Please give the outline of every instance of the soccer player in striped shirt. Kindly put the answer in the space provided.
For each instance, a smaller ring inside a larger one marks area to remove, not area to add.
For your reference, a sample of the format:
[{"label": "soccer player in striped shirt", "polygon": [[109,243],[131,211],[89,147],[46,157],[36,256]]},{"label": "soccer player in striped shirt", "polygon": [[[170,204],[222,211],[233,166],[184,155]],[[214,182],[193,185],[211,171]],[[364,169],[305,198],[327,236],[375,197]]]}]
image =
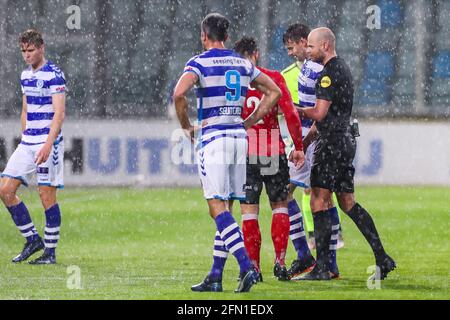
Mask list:
[{"label": "soccer player in striped shirt", "polygon": [[[306,240],[305,230],[303,226],[301,210],[293,196],[293,194],[297,186],[303,187],[306,191],[310,189],[310,182],[311,168],[314,161],[314,150],[316,147],[316,141],[305,141],[305,165],[299,169],[294,167],[290,162],[290,182],[291,180],[289,199],[289,214],[291,218],[291,239],[298,255],[292,264],[289,273],[294,279],[304,273],[312,270],[315,265],[315,261],[312,256]],[[318,79],[323,69],[322,65],[306,59],[307,39],[310,32],[309,27],[298,23],[290,26],[284,35],[283,39],[289,55],[303,62],[298,79],[298,110],[314,106],[316,102],[315,88]],[[329,205],[330,215],[333,221],[333,230],[332,241],[330,245],[330,256],[329,260],[331,276],[333,279],[339,277],[339,271],[336,260],[336,254],[340,225],[338,211],[332,201]],[[315,131],[314,122],[309,119],[302,119],[302,133],[305,138],[311,130]],[[304,203],[304,210],[311,205],[308,203]]]},{"label": "soccer player in striped shirt", "polygon": [[[21,34],[19,43],[25,63],[30,66],[21,74],[21,85],[23,94],[21,119],[22,131],[22,138],[21,142],[11,157],[1,177],[0,197],[10,213],[14,222],[26,240],[23,251],[13,259],[14,263],[22,262],[38,251],[45,249],[42,256],[28,263],[33,264],[56,264],[55,252],[60,235],[61,215],[59,206],[56,199],[56,190],[63,187],[63,162],[64,150],[63,137],[61,131],[65,115],[65,77],[61,70],[50,61],[45,59],[45,45],[41,33],[34,29],[30,29]],[[21,185],[27,186],[33,173],[37,175],[40,199],[45,210],[46,222],[44,241],[35,228],[26,206],[16,195],[17,191]]]},{"label": "soccer player in striped shirt", "polygon": [[[250,62],[231,50],[225,48],[224,43],[227,39],[230,22],[221,14],[213,13],[206,16],[201,25],[201,39],[205,52],[189,60],[174,92],[174,100],[178,118],[182,127],[193,142],[196,131],[189,120],[186,94],[195,86],[198,100],[198,109],[199,137],[197,147],[197,155],[199,174],[201,180],[205,198],[207,200],[211,216],[215,222],[217,230],[214,241],[213,264],[211,271],[203,282],[190,288],[196,292],[222,292],[222,275],[228,252],[233,254],[240,266],[240,279],[238,287],[234,292],[248,292],[256,282],[258,275],[248,256],[239,227],[231,214],[232,201],[245,199],[244,189],[246,173],[247,137],[246,131],[269,112],[281,96],[280,90],[271,79],[255,68]],[[250,83],[265,94],[260,106],[245,122],[241,117],[244,100]]]}]

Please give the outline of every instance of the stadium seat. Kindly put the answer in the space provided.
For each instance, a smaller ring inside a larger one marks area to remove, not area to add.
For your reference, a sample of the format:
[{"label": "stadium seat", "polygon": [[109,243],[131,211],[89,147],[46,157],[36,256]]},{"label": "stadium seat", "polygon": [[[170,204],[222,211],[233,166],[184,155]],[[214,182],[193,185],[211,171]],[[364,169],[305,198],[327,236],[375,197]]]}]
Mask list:
[{"label": "stadium seat", "polygon": [[430,89],[430,96],[432,105],[439,107],[450,106],[450,51],[444,51],[438,53],[433,61],[432,80],[432,85]]},{"label": "stadium seat", "polygon": [[447,80],[450,81],[450,51],[448,52],[444,52],[438,53],[438,54],[434,60],[433,65],[433,78],[441,79],[448,78]]},{"label": "stadium seat", "polygon": [[283,42],[283,35],[287,28],[287,27],[280,25],[275,28],[270,46],[270,55],[267,56],[269,64],[268,65],[269,68],[275,70],[283,70],[287,66],[293,63],[291,58],[287,54],[286,50],[282,44]]},{"label": "stadium seat", "polygon": [[403,21],[403,11],[400,4],[397,0],[381,0],[377,2],[379,7],[380,7],[382,14],[381,18],[381,22],[382,28],[394,28],[400,26]]},{"label": "stadium seat", "polygon": [[442,97],[449,96],[450,94],[450,79],[443,79],[445,80],[438,79],[434,79],[432,88],[431,89],[432,94],[435,96]]},{"label": "stadium seat", "polygon": [[385,81],[381,81],[376,79],[370,79],[364,78],[359,88],[357,101],[359,105],[365,106],[374,105],[384,105],[388,104],[389,100],[389,88]]},{"label": "stadium seat", "polygon": [[394,82],[392,86],[393,94],[397,96],[403,96],[414,95],[415,93],[415,87],[416,83],[415,82],[414,75],[410,75],[409,77],[403,77]]},{"label": "stadium seat", "polygon": [[390,77],[395,73],[393,55],[389,53],[385,52],[372,52],[367,55],[365,66],[365,75],[366,79],[385,79]]},{"label": "stadium seat", "polygon": [[416,59],[415,55],[416,55],[414,51],[410,50],[406,50],[401,52],[403,53],[399,55],[398,54],[397,63],[397,76],[402,77],[411,77],[416,67],[415,59]]},{"label": "stadium seat", "polygon": [[436,107],[444,107],[449,108],[450,104],[450,95],[446,96],[440,97],[432,97],[431,100],[431,104]]}]

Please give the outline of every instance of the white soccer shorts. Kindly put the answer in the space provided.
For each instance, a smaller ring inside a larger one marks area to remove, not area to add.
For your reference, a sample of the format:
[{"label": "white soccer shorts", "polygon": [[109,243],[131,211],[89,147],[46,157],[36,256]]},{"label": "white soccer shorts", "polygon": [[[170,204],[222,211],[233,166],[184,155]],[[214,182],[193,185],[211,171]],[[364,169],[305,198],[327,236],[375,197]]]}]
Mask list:
[{"label": "white soccer shorts", "polygon": [[36,174],[37,178],[37,182],[39,186],[49,186],[61,189],[64,187],[63,178],[64,156],[64,144],[62,141],[53,146],[49,159],[44,163],[38,166],[35,163],[37,152],[41,149],[43,145],[35,145],[31,146],[20,144],[15,151],[9,160],[5,169],[1,176],[16,179],[21,181],[23,185],[28,186],[33,174]]},{"label": "white soccer shorts", "polygon": [[221,137],[206,144],[204,143],[202,148],[198,150],[197,155],[199,176],[200,176],[205,198],[208,200],[216,199],[225,200],[245,200],[245,193],[244,189],[246,181],[247,141],[245,137]]},{"label": "white soccer shorts", "polygon": [[314,153],[317,143],[313,142],[308,148],[305,155],[305,164],[298,170],[293,163],[289,161],[289,166],[290,182],[295,185],[306,189],[310,189],[310,181],[311,169],[313,164],[314,158]]}]

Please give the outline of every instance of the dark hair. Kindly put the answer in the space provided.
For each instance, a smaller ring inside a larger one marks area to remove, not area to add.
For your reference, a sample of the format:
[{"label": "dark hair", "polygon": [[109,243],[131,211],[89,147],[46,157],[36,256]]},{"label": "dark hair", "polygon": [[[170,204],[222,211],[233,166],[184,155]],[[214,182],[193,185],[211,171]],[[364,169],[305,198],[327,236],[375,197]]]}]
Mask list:
[{"label": "dark hair", "polygon": [[298,23],[289,26],[286,32],[284,33],[283,38],[283,43],[285,44],[289,41],[299,42],[301,39],[307,39],[311,31],[309,27],[305,25]]},{"label": "dark hair", "polygon": [[218,13],[212,13],[207,15],[203,21],[201,26],[202,30],[210,40],[215,41],[226,41],[228,34],[228,29],[230,25],[230,21],[225,17]]},{"label": "dark hair", "polygon": [[36,48],[40,48],[44,43],[44,41],[42,35],[38,30],[34,29],[28,29],[21,34],[19,39],[19,43],[20,45],[25,44],[31,45],[31,44],[35,45]]},{"label": "dark hair", "polygon": [[243,56],[250,56],[257,52],[258,51],[258,47],[256,41],[253,37],[248,37],[244,36],[234,44],[234,50],[238,53]]}]

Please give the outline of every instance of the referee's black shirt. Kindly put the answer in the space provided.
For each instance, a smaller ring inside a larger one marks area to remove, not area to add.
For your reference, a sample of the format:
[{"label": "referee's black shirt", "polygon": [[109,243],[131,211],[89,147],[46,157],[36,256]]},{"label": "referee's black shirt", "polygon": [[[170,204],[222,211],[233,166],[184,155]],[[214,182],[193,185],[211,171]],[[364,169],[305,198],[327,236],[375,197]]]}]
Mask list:
[{"label": "referee's black shirt", "polygon": [[353,80],[350,69],[343,59],[339,57],[334,57],[325,65],[322,73],[318,80],[316,87],[316,98],[332,102],[326,117],[323,120],[316,123],[318,131],[321,136],[333,135],[341,133],[345,133],[350,131],[350,123],[353,104],[354,89]]}]

